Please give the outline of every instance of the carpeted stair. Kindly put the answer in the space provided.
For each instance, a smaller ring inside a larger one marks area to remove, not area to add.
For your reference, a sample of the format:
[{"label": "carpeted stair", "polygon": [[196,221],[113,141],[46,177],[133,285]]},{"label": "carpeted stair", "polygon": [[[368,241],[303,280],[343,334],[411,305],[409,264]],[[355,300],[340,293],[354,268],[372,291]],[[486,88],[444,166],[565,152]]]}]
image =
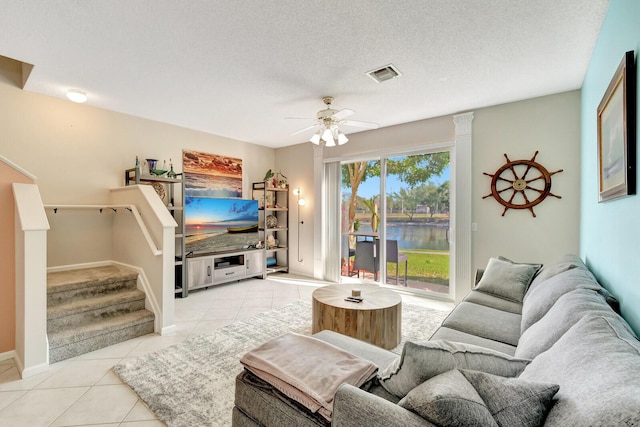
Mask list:
[{"label": "carpeted stair", "polygon": [[145,293],[137,289],[137,273],[115,266],[104,266],[92,268],[49,273],[47,282],[48,321],[47,326],[50,363],[70,358],[149,333],[154,332],[154,314],[145,309]]}]

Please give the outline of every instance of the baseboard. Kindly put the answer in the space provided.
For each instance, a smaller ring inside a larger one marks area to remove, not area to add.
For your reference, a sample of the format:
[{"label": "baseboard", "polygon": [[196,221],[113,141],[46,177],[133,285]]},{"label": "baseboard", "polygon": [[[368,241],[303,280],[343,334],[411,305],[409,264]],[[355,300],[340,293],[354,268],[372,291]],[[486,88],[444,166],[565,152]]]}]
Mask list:
[{"label": "baseboard", "polygon": [[91,268],[107,266],[117,264],[113,261],[101,261],[97,262],[94,262],[78,264],[74,264],[61,266],[48,267],[47,270],[48,273],[52,273],[56,272],[74,270],[87,268]]},{"label": "baseboard", "polygon": [[161,329],[160,334],[161,335],[163,336],[171,334],[175,332],[177,328],[177,327],[175,324]]},{"label": "baseboard", "polygon": [[48,363],[44,363],[39,365],[38,365],[28,368],[21,370],[20,368],[18,369],[21,374],[21,378],[25,379],[26,378],[34,376],[48,371],[49,369],[49,365]]},{"label": "baseboard", "polygon": [[11,350],[6,352],[0,353],[0,361],[8,360],[10,359],[14,359],[15,357],[15,350]]}]

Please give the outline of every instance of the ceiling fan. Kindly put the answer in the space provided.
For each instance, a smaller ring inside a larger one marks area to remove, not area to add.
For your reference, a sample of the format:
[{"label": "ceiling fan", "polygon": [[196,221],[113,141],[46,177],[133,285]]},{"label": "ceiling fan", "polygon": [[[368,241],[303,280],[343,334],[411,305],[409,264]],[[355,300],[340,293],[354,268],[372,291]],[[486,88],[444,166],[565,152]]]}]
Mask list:
[{"label": "ceiling fan", "polygon": [[347,136],[341,131],[340,126],[349,126],[370,129],[376,129],[380,126],[376,123],[350,120],[345,120],[345,118],[350,116],[356,112],[350,109],[335,110],[331,108],[334,98],[330,96],[326,96],[321,99],[327,107],[317,112],[316,119],[316,123],[312,125],[299,130],[290,135],[296,135],[314,129],[319,129],[311,137],[309,141],[317,145],[323,142],[327,146],[341,145],[345,144],[348,140]]}]

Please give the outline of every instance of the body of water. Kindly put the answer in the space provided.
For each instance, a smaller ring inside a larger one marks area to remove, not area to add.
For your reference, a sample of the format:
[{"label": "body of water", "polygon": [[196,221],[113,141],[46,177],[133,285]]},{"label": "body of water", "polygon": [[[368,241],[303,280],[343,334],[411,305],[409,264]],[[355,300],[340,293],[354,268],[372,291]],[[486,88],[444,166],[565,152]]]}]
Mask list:
[{"label": "body of water", "polygon": [[[448,226],[438,226],[422,223],[388,223],[387,228],[387,239],[394,240],[398,240],[399,249],[443,250],[449,251],[448,230]],[[359,231],[371,232],[371,225],[364,223],[360,226]]]}]

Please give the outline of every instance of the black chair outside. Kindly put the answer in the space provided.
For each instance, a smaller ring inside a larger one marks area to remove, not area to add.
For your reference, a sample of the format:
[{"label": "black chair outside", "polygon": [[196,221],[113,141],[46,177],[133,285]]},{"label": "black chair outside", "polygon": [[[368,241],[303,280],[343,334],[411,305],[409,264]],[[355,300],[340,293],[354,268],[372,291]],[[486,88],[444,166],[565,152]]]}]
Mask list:
[{"label": "black chair outside", "polygon": [[357,271],[358,277],[360,277],[360,271],[367,271],[374,274],[374,279],[376,282],[379,268],[378,255],[378,240],[374,241],[357,241],[356,244],[355,255],[353,267],[353,271]]},{"label": "black chair outside", "polygon": [[397,240],[386,240],[386,251],[387,263],[396,263],[396,271],[395,284],[398,285],[399,275],[399,266],[401,263],[405,263],[405,273],[404,286],[407,287],[408,271],[408,255],[399,253]]},{"label": "black chair outside", "polygon": [[349,235],[343,235],[341,245],[341,253],[342,259],[346,262],[347,268],[347,272],[348,276],[352,276],[354,274],[352,269],[351,258],[355,256],[355,249],[351,249],[349,246]]}]

